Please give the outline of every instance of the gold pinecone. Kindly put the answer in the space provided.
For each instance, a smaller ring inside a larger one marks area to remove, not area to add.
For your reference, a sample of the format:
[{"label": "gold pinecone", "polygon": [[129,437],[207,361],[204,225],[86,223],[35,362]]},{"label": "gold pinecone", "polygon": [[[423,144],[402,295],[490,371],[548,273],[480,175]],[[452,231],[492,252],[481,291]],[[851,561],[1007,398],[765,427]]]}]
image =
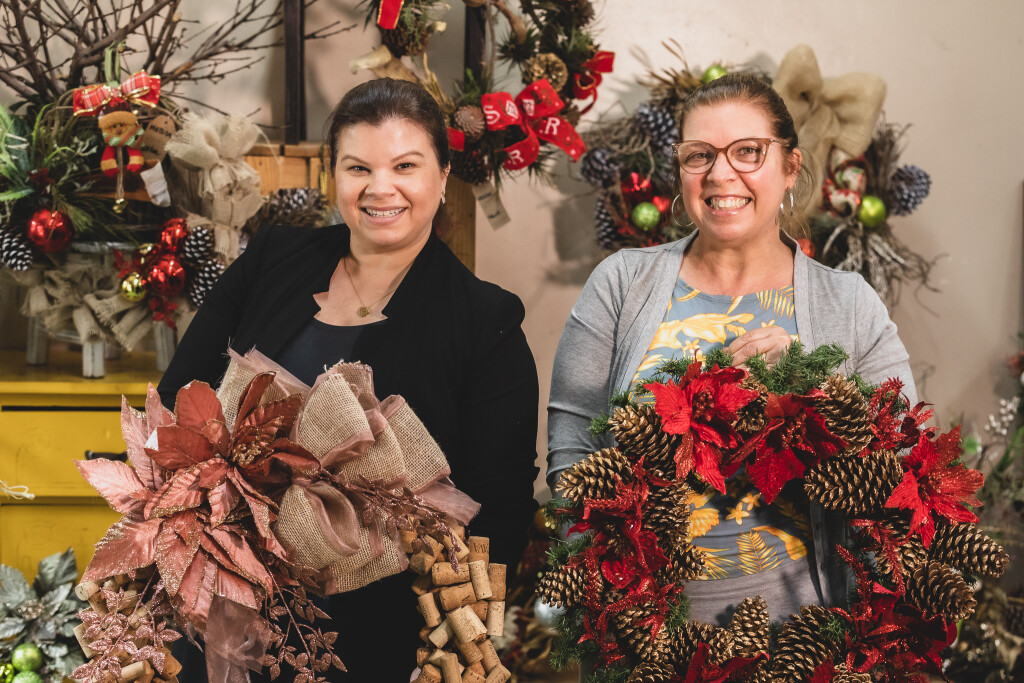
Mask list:
[{"label": "gold pinecone", "polygon": [[414,26],[407,26],[400,22],[395,29],[380,29],[381,39],[396,58],[400,58],[405,55],[413,57],[421,55],[426,51],[431,31],[430,24],[417,22]]},{"label": "gold pinecone", "polygon": [[854,456],[869,444],[873,437],[871,430],[872,423],[868,404],[856,383],[841,375],[833,375],[826,379],[821,388],[827,394],[827,398],[823,398],[816,402],[815,409],[824,418],[828,430],[846,442],[847,446],[841,454],[843,456]]},{"label": "gold pinecone", "polygon": [[969,574],[994,578],[999,577],[1005,569],[1010,558],[1001,546],[972,524],[961,523],[953,525],[942,524],[938,526],[928,551],[928,558],[953,567]]},{"label": "gold pinecone", "polygon": [[854,516],[885,510],[885,503],[904,475],[898,455],[890,451],[879,451],[863,457],[845,458],[834,457],[824,460],[806,474],[804,487],[809,498],[829,510],[838,510]]},{"label": "gold pinecone", "polygon": [[473,105],[468,105],[460,107],[456,110],[453,116],[453,121],[456,128],[464,132],[467,141],[474,142],[480,140],[486,129],[486,122],[484,114],[481,108]]},{"label": "gold pinecone", "polygon": [[[587,572],[584,566],[566,564],[555,570],[550,570],[544,573],[538,583],[537,592],[544,602],[555,607],[582,605],[586,592],[587,584]],[[596,587],[600,590],[601,586]]]},{"label": "gold pinecone", "polygon": [[942,615],[949,621],[957,621],[971,615],[977,603],[970,588],[962,577],[951,568],[939,562],[931,561],[917,567],[908,579],[906,597],[911,604],[915,605],[928,615]]},{"label": "gold pinecone", "polygon": [[655,533],[663,547],[676,546],[679,540],[685,541],[688,531],[691,506],[689,500],[691,490],[685,481],[677,481],[666,487],[652,487],[643,512],[643,525]]},{"label": "gold pinecone", "polygon": [[[918,567],[928,561],[928,552],[918,536],[909,536],[909,522],[901,517],[892,516],[886,525],[894,532],[896,554],[899,560],[901,569],[906,579]],[[890,578],[894,578],[893,568],[884,553],[876,551],[875,556],[877,566],[882,573]]]},{"label": "gold pinecone", "polygon": [[769,649],[770,635],[770,621],[765,600],[761,596],[745,598],[733,614],[728,628],[732,632],[735,651],[737,656],[746,657],[752,657],[762,652],[767,653]]},{"label": "gold pinecone", "polygon": [[545,77],[556,92],[561,90],[568,80],[569,75],[567,66],[558,56],[552,53],[540,53],[524,61],[522,72],[522,79],[525,84],[530,84]]},{"label": "gold pinecone", "polygon": [[585,499],[614,498],[617,480],[631,481],[633,476],[629,460],[620,450],[612,448],[605,448],[588,456],[563,472],[557,488],[566,499],[579,504]]},{"label": "gold pinecone", "polygon": [[645,662],[656,661],[666,661],[669,653],[670,641],[670,635],[667,628],[663,626],[659,629],[656,638],[651,636],[652,628],[650,624],[641,626],[637,624],[653,614],[653,605],[649,603],[629,608],[613,614],[612,619],[616,631],[619,637],[640,660]]},{"label": "gold pinecone", "polygon": [[872,679],[871,675],[867,673],[850,672],[845,664],[841,664],[836,667],[836,674],[831,683],[871,683]]},{"label": "gold pinecone", "polygon": [[684,541],[682,544],[664,549],[671,564],[657,572],[657,577],[660,583],[683,583],[694,580],[702,574],[706,553]]},{"label": "gold pinecone", "polygon": [[712,626],[692,619],[672,634],[670,638],[671,660],[679,672],[685,672],[700,643],[707,643],[716,629]]},{"label": "gold pinecone", "polygon": [[745,434],[753,434],[760,431],[768,423],[765,414],[765,408],[767,401],[768,388],[749,375],[740,382],[741,387],[748,390],[754,390],[759,393],[758,397],[737,411],[737,418],[733,425],[736,430]]},{"label": "gold pinecone", "polygon": [[757,663],[757,664],[753,672],[746,681],[746,683],[773,683],[771,670],[768,661],[762,660]]},{"label": "gold pinecone", "polygon": [[1020,598],[1010,598],[1011,602],[1007,604],[1003,611],[1003,617],[1005,628],[1011,633],[1019,637],[1024,637],[1024,603],[1020,602]]},{"label": "gold pinecone", "polygon": [[832,617],[830,611],[820,605],[802,606],[800,616],[794,615],[790,621],[784,624],[778,638],[778,650],[771,660],[772,680],[793,683],[805,681],[821,663],[836,656],[838,649],[837,644],[825,637],[822,632],[823,627],[831,621]]},{"label": "gold pinecone", "polygon": [[679,435],[665,433],[661,428],[661,419],[651,405],[632,405],[616,408],[609,420],[609,427],[620,446],[637,458],[644,457],[647,469],[659,473],[667,479],[675,479],[675,465],[674,456],[680,440]]},{"label": "gold pinecone", "polygon": [[642,662],[635,668],[626,680],[626,683],[668,683],[671,679],[674,673],[673,667],[663,662]]},{"label": "gold pinecone", "polygon": [[726,628],[719,628],[714,631],[708,640],[709,654],[709,660],[714,663],[718,664],[722,664],[731,659],[735,653],[734,638],[732,632]]}]

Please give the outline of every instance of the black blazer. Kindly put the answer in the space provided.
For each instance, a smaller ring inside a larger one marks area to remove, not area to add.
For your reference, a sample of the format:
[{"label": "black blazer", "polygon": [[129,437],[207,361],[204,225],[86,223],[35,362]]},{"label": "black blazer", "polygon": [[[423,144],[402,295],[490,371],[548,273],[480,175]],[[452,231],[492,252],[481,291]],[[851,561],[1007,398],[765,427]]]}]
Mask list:
[{"label": "black blazer", "polygon": [[[468,527],[471,534],[490,537],[490,561],[508,564],[510,580],[527,541],[527,532],[534,512],[533,485],[537,476],[536,451],[538,384],[535,364],[521,327],[525,309],[517,296],[476,278],[439,239],[429,239],[383,311],[387,321],[365,328],[355,345],[352,359],[368,363],[374,370],[375,390],[379,398],[398,393],[406,399],[448,457],[455,485],[481,504],[481,511]],[[227,368],[227,345],[242,354],[254,347],[274,359],[319,310],[312,294],[327,290],[332,274],[349,247],[349,230],[344,226],[310,229],[275,226],[262,229],[214,286],[192,321],[158,387],[163,403],[171,408],[178,389],[196,378],[217,386]],[[333,619],[326,629],[340,633],[335,649],[351,673],[328,672],[329,681],[408,681],[420,643],[416,632],[423,626],[407,574],[399,574],[349,593],[335,595],[324,606]],[[202,653],[181,639],[173,651],[184,667],[181,678],[196,683],[207,681]],[[254,682],[268,681],[266,673],[252,676]]]}]

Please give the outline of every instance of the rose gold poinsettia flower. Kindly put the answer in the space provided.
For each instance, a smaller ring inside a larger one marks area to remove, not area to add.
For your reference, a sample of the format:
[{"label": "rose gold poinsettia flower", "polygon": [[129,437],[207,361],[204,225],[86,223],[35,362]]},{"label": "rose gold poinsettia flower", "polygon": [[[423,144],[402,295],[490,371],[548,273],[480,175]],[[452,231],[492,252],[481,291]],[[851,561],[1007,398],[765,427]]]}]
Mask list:
[{"label": "rose gold poinsettia flower", "polygon": [[[257,609],[273,588],[273,578],[252,547],[254,543],[284,559],[285,551],[269,527],[276,516],[275,490],[285,491],[293,474],[317,472],[319,463],[313,455],[286,438],[301,408],[301,397],[293,396],[261,405],[262,398],[274,379],[273,372],[254,377],[240,398],[237,420],[229,430],[217,394],[205,383],[194,381],[179,391],[173,415],[161,406],[151,390],[145,416],[123,405],[122,425],[133,466],[109,460],[77,461],[83,475],[123,518],[100,542],[83,579],[94,580],[156,564],[172,601],[180,614],[202,630],[214,595]],[[155,431],[156,448],[144,445]]]}]

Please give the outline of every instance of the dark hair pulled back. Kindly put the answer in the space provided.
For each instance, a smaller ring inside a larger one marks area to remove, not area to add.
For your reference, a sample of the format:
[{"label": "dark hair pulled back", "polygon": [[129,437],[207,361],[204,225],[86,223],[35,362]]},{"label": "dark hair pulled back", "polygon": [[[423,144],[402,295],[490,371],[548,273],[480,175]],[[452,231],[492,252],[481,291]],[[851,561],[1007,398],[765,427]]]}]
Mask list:
[{"label": "dark hair pulled back", "polygon": [[[797,149],[799,142],[793,119],[781,96],[766,80],[749,73],[735,73],[725,75],[695,89],[681,104],[679,110],[680,135],[687,116],[698,108],[736,102],[749,104],[760,109],[770,123],[773,137],[781,142],[786,152],[788,165],[790,154]],[[803,161],[794,189],[794,210],[791,216],[788,205],[780,214],[780,225],[795,237],[807,236],[807,228],[802,209],[809,200],[814,187],[813,170],[810,166],[810,155],[803,153]],[[676,173],[678,182],[679,169],[677,164]]]},{"label": "dark hair pulled back", "polygon": [[[435,152],[441,169],[448,168],[451,159],[446,122],[437,102],[422,85],[408,81],[386,78],[379,78],[357,85],[347,92],[331,113],[327,123],[327,138],[331,173],[335,173],[338,155],[338,142],[342,131],[349,127],[361,124],[376,126],[393,119],[406,120],[420,127],[427,135]],[[450,229],[450,221],[442,203],[433,217],[433,232],[443,237]]]}]

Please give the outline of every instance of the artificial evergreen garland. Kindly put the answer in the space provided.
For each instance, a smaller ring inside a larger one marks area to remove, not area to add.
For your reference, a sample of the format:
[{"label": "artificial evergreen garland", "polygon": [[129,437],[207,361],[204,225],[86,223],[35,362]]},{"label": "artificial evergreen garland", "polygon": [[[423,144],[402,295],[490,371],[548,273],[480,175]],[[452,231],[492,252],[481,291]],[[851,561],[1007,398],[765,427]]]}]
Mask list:
[{"label": "artificial evergreen garland", "polygon": [[[976,492],[985,478],[961,463],[959,427],[945,433],[924,424],[933,414],[923,403],[909,405],[894,378],[875,388],[835,372],[846,356],[837,346],[824,346],[808,354],[796,343],[772,369],[757,357],[740,370],[723,351],[710,353],[704,363],[672,360],[661,367],[661,374],[633,391],[653,394],[655,407],[631,402],[629,395],[616,397],[612,416],[594,420],[593,432],[611,431],[619,446],[595,452],[563,473],[557,488],[564,497],[554,508],[579,535],[554,549],[538,591],[547,602],[567,607],[553,663],[597,657],[599,681],[918,681],[922,672],[940,673],[941,651],[955,639],[957,621],[971,615],[976,605],[969,583],[975,577],[999,577],[1009,560],[1004,550],[975,526]],[[768,505],[788,480],[801,479],[810,502],[845,514],[854,533],[852,546],[835,548],[857,577],[857,594],[848,608],[807,605],[773,634],[764,602],[757,596],[746,597],[725,629],[689,620],[684,584],[702,574],[702,558],[688,540],[689,490],[725,489],[725,480],[743,465]]]}]

